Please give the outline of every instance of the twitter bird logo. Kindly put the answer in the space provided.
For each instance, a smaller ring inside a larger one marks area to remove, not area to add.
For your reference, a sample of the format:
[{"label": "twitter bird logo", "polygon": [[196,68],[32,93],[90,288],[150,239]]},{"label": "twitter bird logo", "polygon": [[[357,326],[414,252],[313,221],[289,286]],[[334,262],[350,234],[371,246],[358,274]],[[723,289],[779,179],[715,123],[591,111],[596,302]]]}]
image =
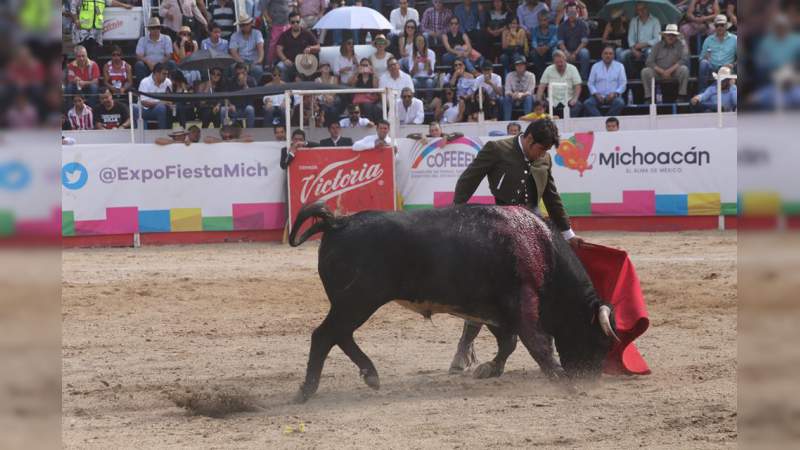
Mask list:
[{"label": "twitter bird logo", "polygon": [[62,167],[61,178],[63,187],[72,190],[77,190],[83,187],[86,183],[88,179],[88,171],[82,164],[75,162],[67,163]]}]

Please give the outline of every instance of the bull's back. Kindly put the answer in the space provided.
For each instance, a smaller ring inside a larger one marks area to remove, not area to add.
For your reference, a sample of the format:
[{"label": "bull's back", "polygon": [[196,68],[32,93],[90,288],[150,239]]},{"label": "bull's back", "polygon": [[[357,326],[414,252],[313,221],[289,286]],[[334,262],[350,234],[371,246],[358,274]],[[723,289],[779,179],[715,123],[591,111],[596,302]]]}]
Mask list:
[{"label": "bull's back", "polygon": [[[419,303],[457,307],[463,315],[498,315],[498,309],[511,308],[518,291],[520,275],[518,268],[519,240],[516,220],[535,220],[531,212],[517,208],[509,221],[509,208],[465,205],[447,208],[394,213],[374,212],[360,213],[347,218],[347,226],[325,233],[320,249],[319,271],[329,297],[368,296],[387,301],[399,299]],[[431,312],[452,312],[437,309]]]}]

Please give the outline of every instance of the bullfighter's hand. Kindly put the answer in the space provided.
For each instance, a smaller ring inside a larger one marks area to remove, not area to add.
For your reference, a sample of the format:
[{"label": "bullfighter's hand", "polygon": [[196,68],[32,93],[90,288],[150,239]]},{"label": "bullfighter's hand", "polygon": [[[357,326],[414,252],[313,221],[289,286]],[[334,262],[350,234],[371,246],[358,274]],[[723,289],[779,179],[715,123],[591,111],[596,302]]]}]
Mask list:
[{"label": "bullfighter's hand", "polygon": [[576,235],[571,238],[568,242],[573,249],[577,249],[584,245],[586,243],[584,239],[577,235]]}]

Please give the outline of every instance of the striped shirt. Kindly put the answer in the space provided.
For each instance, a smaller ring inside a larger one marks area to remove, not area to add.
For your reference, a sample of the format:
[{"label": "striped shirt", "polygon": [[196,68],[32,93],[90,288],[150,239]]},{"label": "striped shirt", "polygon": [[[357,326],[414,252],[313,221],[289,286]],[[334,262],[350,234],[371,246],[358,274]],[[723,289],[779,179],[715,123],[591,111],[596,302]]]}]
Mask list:
[{"label": "striped shirt", "polygon": [[235,14],[233,5],[230,1],[224,6],[219,5],[218,2],[214,2],[209,9],[209,12],[214,23],[220,26],[221,30],[221,34],[223,38],[228,39],[235,31]]},{"label": "striped shirt", "polygon": [[94,128],[93,116],[92,109],[87,105],[84,106],[81,112],[77,112],[73,106],[68,112],[68,119],[72,130],[90,130]]}]

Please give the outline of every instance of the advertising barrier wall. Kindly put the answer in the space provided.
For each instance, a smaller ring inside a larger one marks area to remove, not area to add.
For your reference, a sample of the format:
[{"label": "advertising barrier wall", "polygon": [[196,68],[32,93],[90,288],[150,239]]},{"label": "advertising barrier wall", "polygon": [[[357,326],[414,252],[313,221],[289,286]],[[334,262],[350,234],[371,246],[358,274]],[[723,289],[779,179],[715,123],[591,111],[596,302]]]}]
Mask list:
[{"label": "advertising barrier wall", "polygon": [[[307,149],[298,151],[289,173],[290,189],[287,193],[287,173],[279,168],[280,142],[202,144],[161,146],[142,144],[82,145],[62,147],[62,232],[63,236],[192,231],[282,230],[290,207],[292,218],[303,204],[325,200],[331,209],[346,213],[366,209],[397,209],[395,186],[406,210],[450,205],[457,179],[487,141],[497,137],[463,137],[451,141],[399,139],[396,159],[388,149],[357,152],[347,149]],[[645,216],[717,216],[737,213],[736,129],[689,129],[670,131],[639,131],[564,134],[557,150],[551,151],[554,178],[569,214],[574,217]],[[474,194],[471,202],[494,203],[485,180]]]},{"label": "advertising barrier wall", "polygon": [[[736,129],[688,129],[669,133],[669,139],[665,139],[665,132],[656,130],[565,134],[557,150],[551,152],[554,162],[552,173],[570,216],[644,216],[729,215],[736,214],[737,193],[736,150]],[[401,141],[399,152],[398,182],[406,209],[444,206],[452,202],[454,186],[460,174],[474,158],[484,143],[497,137],[462,137],[446,143],[441,139],[419,142],[406,139]],[[485,180],[473,196],[472,202],[494,203]]]},{"label": "advertising barrier wall", "polygon": [[64,147],[62,154],[62,234],[66,236],[158,232],[258,230],[283,228],[286,216],[286,173],[279,167],[280,143],[221,143],[217,144],[170,145],[166,147],[150,144],[84,145]]}]

